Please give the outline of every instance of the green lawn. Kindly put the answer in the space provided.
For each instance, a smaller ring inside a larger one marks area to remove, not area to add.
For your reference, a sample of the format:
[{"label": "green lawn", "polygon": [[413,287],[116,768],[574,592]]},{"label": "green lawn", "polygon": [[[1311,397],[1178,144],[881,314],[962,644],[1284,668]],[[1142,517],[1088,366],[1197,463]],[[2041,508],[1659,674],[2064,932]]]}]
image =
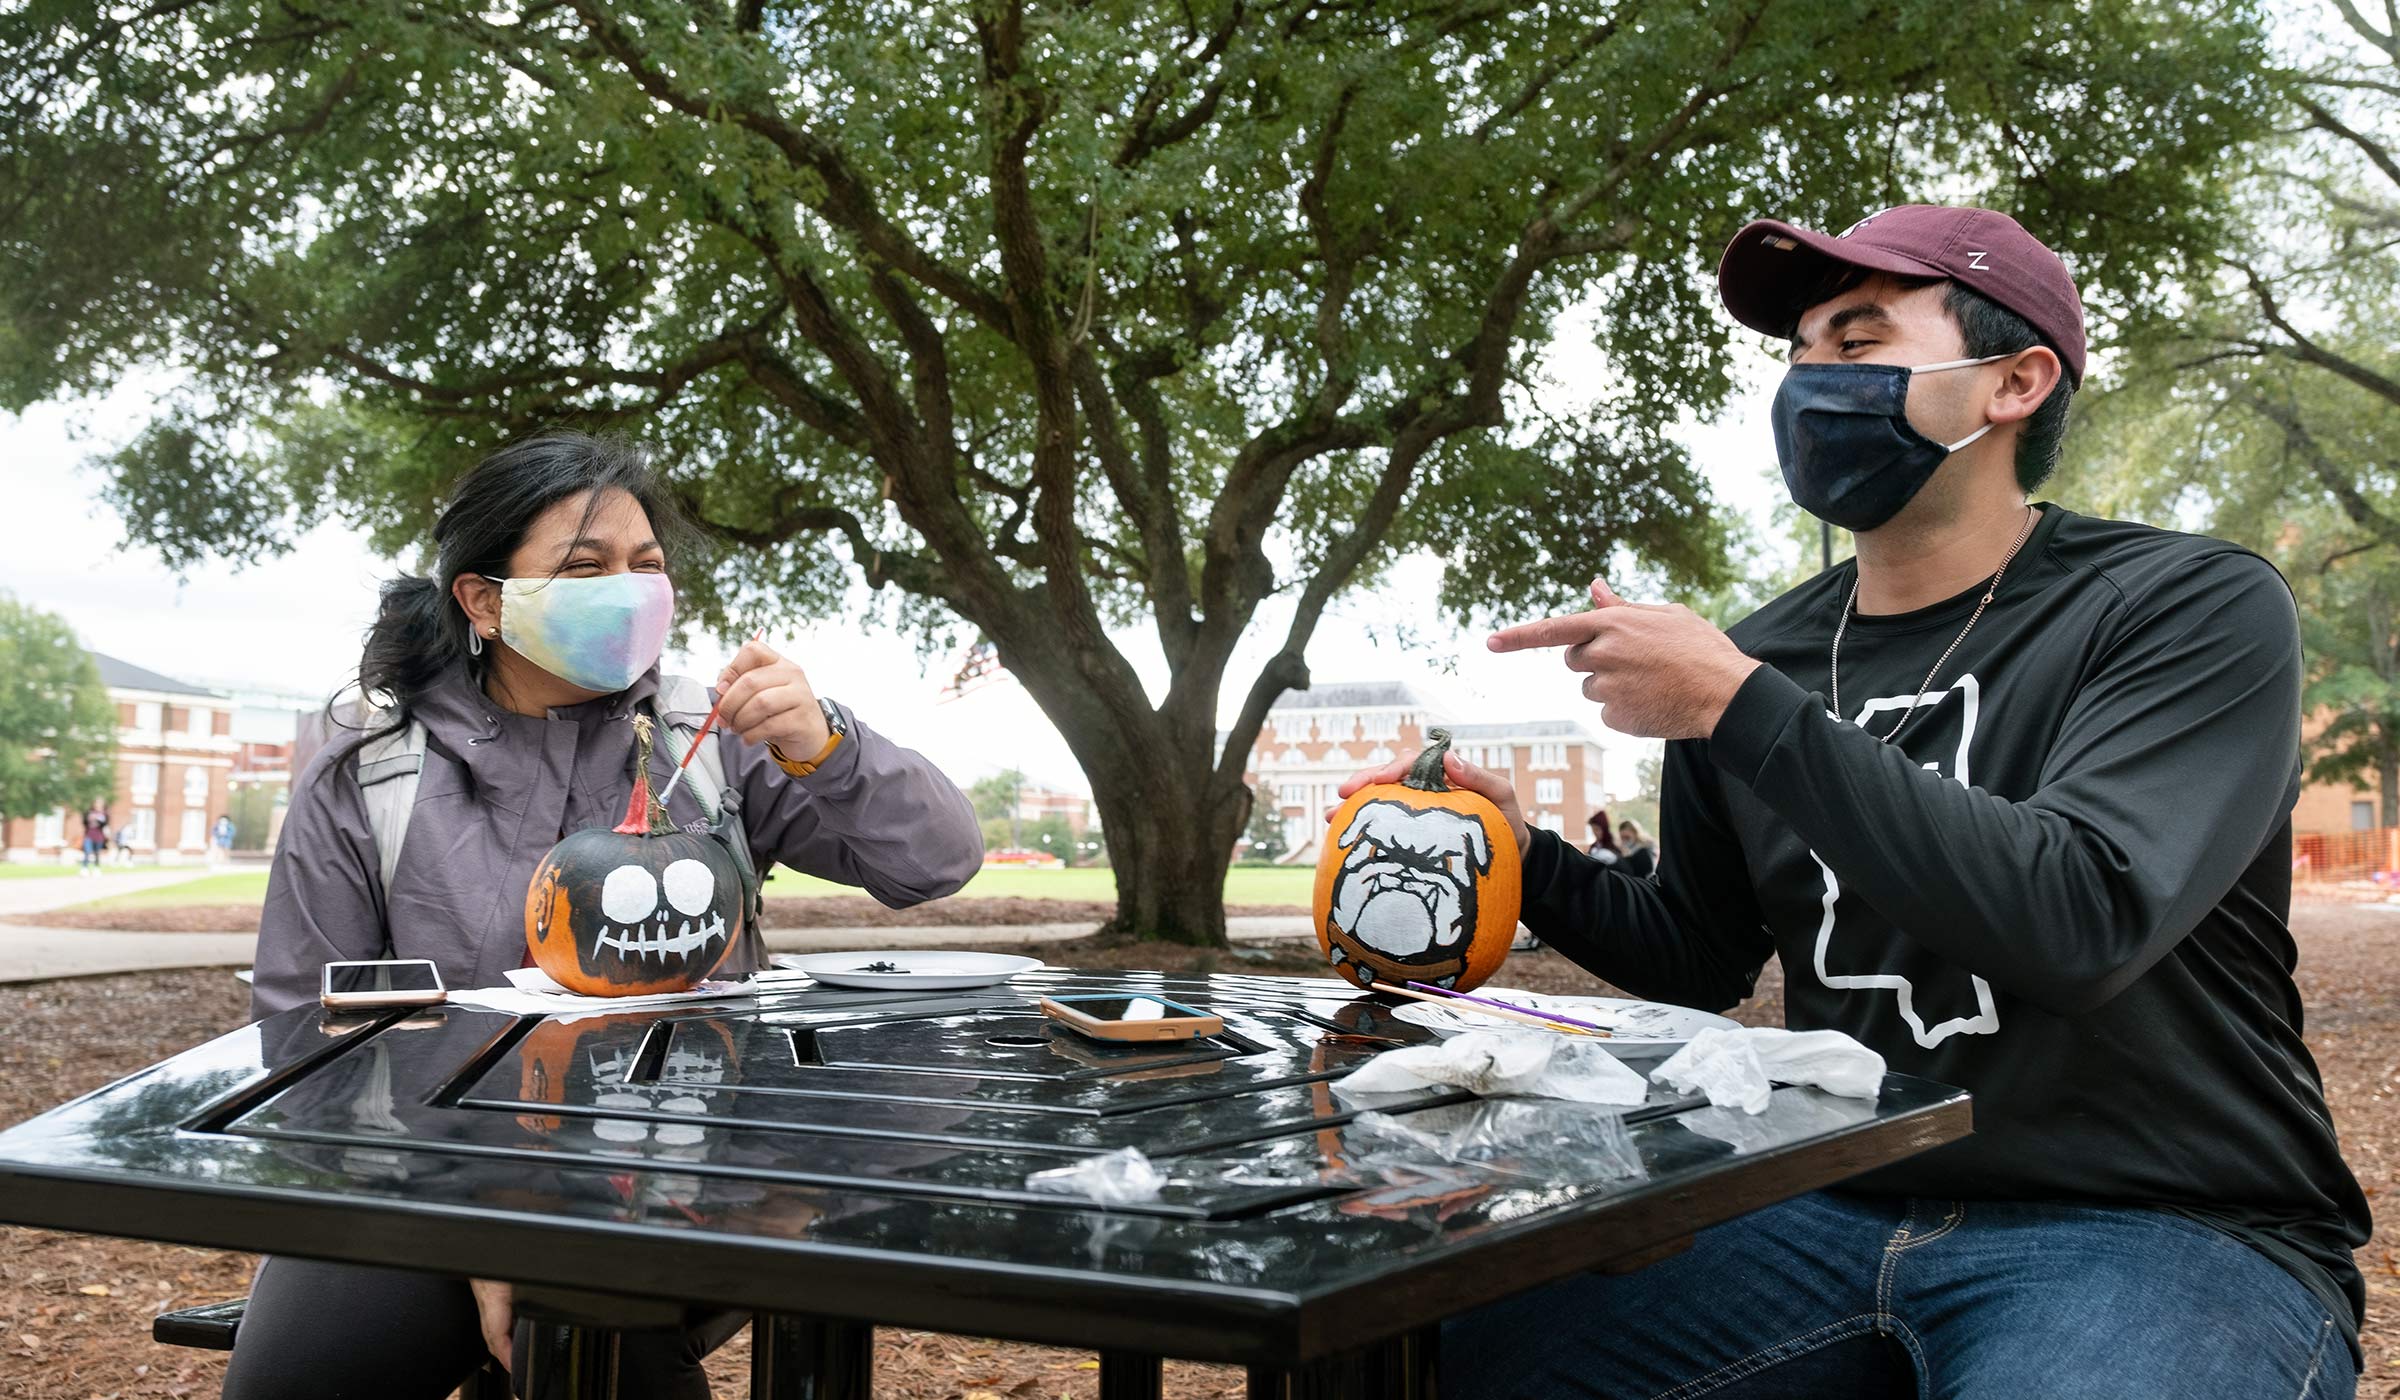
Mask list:
[{"label": "green lawn", "polygon": [[[987,866],[960,892],[967,896],[1109,901],[1117,896],[1113,872],[1104,868],[1031,869]],[[148,908],[210,904],[256,904],[263,901],[268,875],[263,869],[205,876],[186,882],[93,901],[73,907],[80,910]],[[1230,904],[1304,906],[1310,901],[1314,871],[1308,867],[1238,867],[1229,872],[1225,895]],[[860,893],[855,888],[779,869],[767,890],[776,897],[800,897]]]},{"label": "green lawn", "polygon": [[41,878],[73,875],[78,867],[69,864],[0,862],[0,879]]},{"label": "green lawn", "polygon": [[96,900],[71,907],[80,911],[168,907],[219,904],[262,904],[268,877],[267,870],[259,869],[203,876],[187,881]]}]

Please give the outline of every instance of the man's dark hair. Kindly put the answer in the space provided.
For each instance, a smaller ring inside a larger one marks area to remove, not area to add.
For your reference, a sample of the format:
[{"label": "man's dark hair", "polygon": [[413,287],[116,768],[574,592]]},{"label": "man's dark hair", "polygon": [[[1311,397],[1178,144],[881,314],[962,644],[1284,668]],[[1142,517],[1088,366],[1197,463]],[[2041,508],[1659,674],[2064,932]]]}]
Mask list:
[{"label": "man's dark hair", "polygon": [[[2045,342],[2024,318],[1962,284],[1939,277],[1893,277],[1903,289],[1912,290],[1940,283],[1945,284],[1944,307],[1959,328],[1965,357],[1975,358],[2014,353]],[[2061,457],[2074,385],[2062,362],[2060,378],[2042,404],[2022,422],[2015,455],[2015,475],[2022,490],[2031,493],[2055,472]],[[1862,269],[1841,267],[1804,303],[1812,307],[1855,287],[1870,275]]]},{"label": "man's dark hair", "polygon": [[[2044,342],[2029,324],[2019,315],[1960,283],[1948,282],[1943,304],[1959,327],[1967,358],[2014,353]],[[2061,457],[2074,386],[2062,363],[2060,378],[2039,407],[2022,422],[2015,455],[2015,471],[2020,487],[2030,494],[2055,472]]]}]

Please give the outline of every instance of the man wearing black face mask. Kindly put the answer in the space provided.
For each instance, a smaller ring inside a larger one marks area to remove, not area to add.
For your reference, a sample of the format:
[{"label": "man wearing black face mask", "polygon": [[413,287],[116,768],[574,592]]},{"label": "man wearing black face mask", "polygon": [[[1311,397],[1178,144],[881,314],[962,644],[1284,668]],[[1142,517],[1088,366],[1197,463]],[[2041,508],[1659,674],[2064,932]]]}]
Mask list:
[{"label": "man wearing black face mask", "polygon": [[1857,554],[1723,633],[1684,608],[1627,603],[1595,579],[1593,610],[1504,630],[1493,649],[1558,646],[1613,729],[1668,738],[1658,874],[1632,879],[1524,826],[1507,781],[1452,759],[1451,780],[1501,802],[1524,848],[1525,922],[1548,945],[1639,996],[1720,1009],[1747,996],[1768,957],[1781,956],[1789,1025],[1848,1031],[1898,1069],[1973,1091],[1973,1137],[1701,1233],[1687,1253],[1627,1276],[1573,1278],[1468,1316],[1444,1336],[1444,1396],[2350,1396],[2364,1291],[2350,1253],[2369,1233],[2365,1201],[2343,1160],[2301,1028],[2287,915],[2302,666],[2292,597],[2271,565],[2234,545],[2027,503],[2052,466],[2086,352],[2081,303],[2063,263],[2011,219],[1987,210],[1905,205],[1831,237],[1768,220],[1744,228],[1725,253],[1719,288],[1737,321],[1792,341],[1793,363],[1774,405],[1775,445],[1795,501],[1856,533]]}]

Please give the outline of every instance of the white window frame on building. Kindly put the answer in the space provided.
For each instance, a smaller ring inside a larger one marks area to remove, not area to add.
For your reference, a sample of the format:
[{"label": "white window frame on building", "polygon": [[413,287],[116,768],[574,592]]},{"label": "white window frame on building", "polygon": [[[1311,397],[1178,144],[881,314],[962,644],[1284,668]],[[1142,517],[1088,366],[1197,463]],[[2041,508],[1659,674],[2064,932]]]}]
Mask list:
[{"label": "white window frame on building", "polygon": [[205,812],[199,808],[187,807],[181,811],[178,844],[179,848],[194,849],[202,847],[205,839]]},{"label": "white window frame on building", "polygon": [[54,810],[38,814],[33,819],[32,842],[35,847],[64,846],[64,812]]},{"label": "white window frame on building", "polygon": [[130,778],[132,799],[137,803],[154,801],[159,789],[161,777],[161,765],[156,762],[137,762],[131,765]]},{"label": "white window frame on building", "polygon": [[205,806],[208,790],[208,774],[206,768],[200,765],[189,765],[184,768],[182,793],[184,803],[188,806]]},{"label": "white window frame on building", "polygon": [[143,848],[156,848],[156,810],[147,806],[134,808],[130,845]]},{"label": "white window frame on building", "polygon": [[137,701],[135,705],[135,713],[133,727],[136,731],[148,734],[163,733],[164,708],[161,702],[151,701]]},{"label": "white window frame on building", "polygon": [[1536,780],[1535,789],[1535,801],[1544,804],[1556,804],[1564,801],[1563,780],[1556,778],[1544,778]]}]

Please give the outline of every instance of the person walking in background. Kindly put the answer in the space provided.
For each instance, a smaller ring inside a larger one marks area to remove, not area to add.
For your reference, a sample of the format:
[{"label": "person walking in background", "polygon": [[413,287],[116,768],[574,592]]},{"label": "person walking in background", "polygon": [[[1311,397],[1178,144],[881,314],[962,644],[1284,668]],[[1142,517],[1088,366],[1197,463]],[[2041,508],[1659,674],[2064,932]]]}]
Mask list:
[{"label": "person walking in background", "polygon": [[1631,819],[1625,819],[1619,823],[1617,830],[1619,859],[1616,869],[1622,873],[1638,878],[1649,877],[1656,868],[1656,848],[1648,839],[1639,823]]},{"label": "person walking in background", "polygon": [[230,815],[221,814],[211,826],[209,856],[212,865],[221,865],[229,862],[235,836],[235,825]]},{"label": "person walking in background", "polygon": [[118,864],[127,865],[132,864],[133,854],[131,846],[130,828],[120,825],[115,830],[113,834],[114,847]]},{"label": "person walking in background", "polygon": [[1603,865],[1616,865],[1621,855],[1608,814],[1604,809],[1593,812],[1587,822],[1594,838],[1586,847],[1586,854]]},{"label": "person walking in background", "polygon": [[81,875],[88,876],[97,873],[101,858],[106,848],[109,822],[108,810],[102,805],[95,803],[83,816]]}]

